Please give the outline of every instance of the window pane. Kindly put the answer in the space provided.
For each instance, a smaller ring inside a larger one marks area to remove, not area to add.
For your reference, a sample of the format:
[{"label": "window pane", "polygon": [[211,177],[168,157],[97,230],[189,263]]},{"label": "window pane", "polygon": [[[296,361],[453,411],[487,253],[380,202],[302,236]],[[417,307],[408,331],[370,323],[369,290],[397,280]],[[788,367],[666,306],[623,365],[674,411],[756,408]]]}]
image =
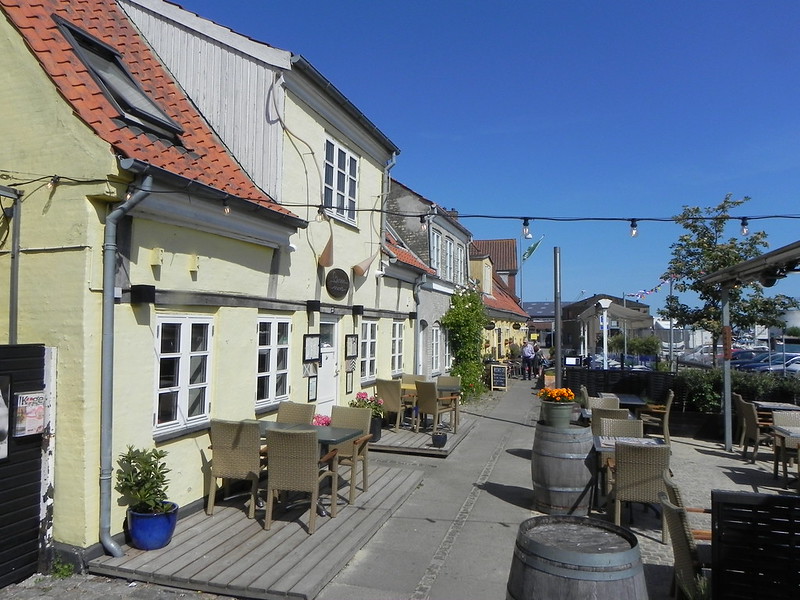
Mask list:
[{"label": "window pane", "polygon": [[286,395],[288,388],[288,378],[286,373],[281,373],[276,375],[276,388],[275,392],[277,396]]},{"label": "window pane", "polygon": [[324,177],[325,185],[332,186],[333,184],[333,166],[330,164],[325,164],[325,173]]},{"label": "window pane", "polygon": [[333,207],[333,192],[332,188],[326,187],[324,191],[324,206],[329,207]]},{"label": "window pane", "polygon": [[191,384],[206,383],[206,372],[207,356],[192,356],[190,360],[190,368],[189,383]]},{"label": "window pane", "polygon": [[267,322],[260,322],[258,325],[258,345],[261,346],[267,345],[269,343],[271,334],[271,323]]},{"label": "window pane", "polygon": [[259,373],[265,373],[269,371],[270,357],[270,349],[260,349],[258,356],[258,364],[257,369]]},{"label": "window pane", "polygon": [[194,352],[207,350],[207,336],[208,326],[205,324],[198,324],[196,323],[191,325],[191,351]]},{"label": "window pane", "polygon": [[327,162],[333,163],[334,159],[334,146],[332,142],[326,140],[325,149],[325,158]]},{"label": "window pane", "polygon": [[289,323],[285,322],[277,323],[277,329],[278,335],[277,344],[284,345],[288,344],[289,336]]},{"label": "window pane", "polygon": [[178,386],[179,358],[162,358],[160,361],[159,384],[159,388],[168,388]]},{"label": "window pane", "polygon": [[175,353],[180,351],[180,324],[174,323],[164,323],[161,327],[161,353]]},{"label": "window pane", "polygon": [[339,149],[337,155],[337,166],[338,170],[343,171],[345,170],[347,155],[343,150]]},{"label": "window pane", "polygon": [[340,192],[346,192],[346,178],[344,172],[339,172],[337,176],[337,184],[336,189]]},{"label": "window pane", "polygon": [[349,160],[349,174],[351,178],[355,178],[356,177],[357,167],[357,161],[355,158],[351,157]]},{"label": "window pane", "polygon": [[281,370],[287,369],[288,365],[288,348],[278,348],[276,356],[277,360],[276,369]]},{"label": "window pane", "polygon": [[269,375],[262,375],[257,378],[257,399],[264,400],[268,398],[269,394]]},{"label": "window pane", "polygon": [[164,392],[159,394],[158,401],[157,421],[159,424],[174,421],[177,419],[177,404],[178,396],[177,392]]},{"label": "window pane", "polygon": [[206,391],[205,387],[199,387],[189,389],[189,400],[188,415],[190,418],[202,415],[205,411],[205,395]]}]

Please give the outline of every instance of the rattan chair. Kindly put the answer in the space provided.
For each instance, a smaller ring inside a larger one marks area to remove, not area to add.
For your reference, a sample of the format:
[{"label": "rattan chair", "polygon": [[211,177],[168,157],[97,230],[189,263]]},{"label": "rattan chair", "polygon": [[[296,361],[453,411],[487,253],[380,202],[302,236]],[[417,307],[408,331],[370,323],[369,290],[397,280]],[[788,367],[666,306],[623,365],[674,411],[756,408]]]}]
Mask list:
[{"label": "rattan chair", "polygon": [[664,405],[649,405],[641,409],[637,410],[637,417],[643,421],[645,427],[654,427],[658,429],[662,435],[666,443],[670,444],[669,420],[674,397],[674,393],[672,389],[668,390],[667,399]]},{"label": "rattan chair", "polygon": [[757,410],[754,404],[747,402],[742,402],[741,406],[744,419],[744,433],[742,447],[742,454],[743,458],[747,458],[747,449],[752,441],[753,447],[750,463],[755,463],[759,445],[763,443],[772,443],[773,437],[769,429],[770,423],[759,422]]},{"label": "rattan chair", "polygon": [[[614,523],[619,526],[621,522],[621,508],[623,502],[634,502],[648,504],[656,504],[660,502],[658,492],[666,492],[663,476],[664,470],[669,467],[670,445],[657,445],[631,444],[618,442],[615,446],[615,460],[614,483],[612,492],[614,499]],[[662,515],[662,540],[666,542]]]},{"label": "rattan chair", "polygon": [[264,468],[260,452],[261,446],[260,428],[257,421],[231,421],[211,419],[211,448],[212,452],[211,473],[208,490],[207,514],[213,515],[217,488],[217,479],[222,479],[226,497],[229,493],[230,480],[246,480],[251,482],[248,518],[254,518],[257,499],[259,478]]},{"label": "rattan chair", "polygon": [[738,444],[741,448],[744,442],[745,425],[744,422],[744,409],[743,405],[744,401],[742,397],[739,393],[733,392],[731,394],[736,420],[736,426],[735,439],[738,440]]},{"label": "rattan chair", "polygon": [[300,424],[312,424],[315,412],[315,404],[309,404],[297,403],[289,401],[279,403],[276,421],[281,423]]},{"label": "rattan chair", "polygon": [[455,425],[459,425],[460,415],[460,406],[462,394],[461,387],[461,376],[449,376],[443,375],[436,378],[437,392],[439,395],[439,399],[448,404],[455,403]]},{"label": "rattan chair", "polygon": [[592,397],[587,395],[587,407],[593,411],[595,408],[606,409],[619,409],[620,407],[619,398],[607,396],[608,397]]},{"label": "rattan chair", "polygon": [[[688,514],[711,514],[711,508],[689,507],[685,506],[681,493],[679,488],[673,479],[668,468],[663,475],[667,495],[671,503],[680,508],[685,510]],[[691,533],[694,540],[698,540],[711,541],[711,529],[690,529]]]},{"label": "rattan chair", "polygon": [[396,414],[394,429],[395,433],[398,433],[406,409],[413,409],[416,402],[416,395],[404,395],[402,391],[400,379],[377,379],[375,390],[376,396],[384,401],[383,407],[386,414]]},{"label": "rattan chair", "polygon": [[450,423],[453,433],[457,433],[457,426],[458,396],[450,396],[440,397],[437,388],[436,382],[416,381],[417,399],[417,405],[418,414],[416,431],[419,431],[419,424],[424,415],[433,415],[433,430],[434,434],[441,426],[440,421],[442,415],[446,413],[450,413]]},{"label": "rattan chair", "polygon": [[613,419],[628,420],[630,416],[628,409],[598,408],[592,410],[591,423],[591,427],[593,435],[601,435],[600,430],[600,424],[602,419],[606,418]]},{"label": "rattan chair", "polygon": [[337,494],[339,482],[337,452],[333,449],[321,458],[316,431],[280,430],[267,430],[266,438],[269,449],[269,474],[267,479],[265,529],[271,529],[274,496],[280,492],[306,492],[311,494],[308,533],[313,534],[315,530],[320,485],[326,478],[330,478],[331,498],[330,517],[335,517],[337,513]]},{"label": "rattan chair", "polygon": [[[798,470],[798,476],[800,476],[800,450],[797,446],[791,447],[786,443],[785,455],[780,456],[780,448],[776,436],[773,442],[774,446],[773,450],[774,454],[774,472],[777,477],[778,471],[778,462],[785,462],[787,467],[793,462],[797,464]],[[773,425],[788,427],[800,427],[800,411],[786,410],[778,410],[773,412]]]},{"label": "rattan chair", "polygon": [[689,526],[686,510],[670,502],[667,492],[658,492],[658,498],[662,508],[662,517],[669,534],[673,551],[674,565],[674,571],[673,590],[677,591],[676,597],[680,600],[684,599],[688,600],[705,597],[701,592],[702,572],[703,565],[699,560],[697,548]]},{"label": "rattan chair", "polygon": [[349,483],[349,503],[354,504],[356,495],[356,483],[359,464],[361,469],[362,479],[362,492],[368,491],[369,441],[372,437],[370,430],[370,424],[372,416],[371,408],[358,408],[339,406],[333,406],[331,414],[331,426],[338,427],[361,429],[362,435],[357,438],[329,448],[337,450],[337,459],[340,465],[350,466]]},{"label": "rattan chair", "polygon": [[[644,437],[642,421],[630,419],[617,419],[599,418],[600,427],[600,431],[599,435],[613,437],[631,437],[640,438]],[[614,480],[615,458],[615,452],[600,452],[597,457],[601,460],[599,467],[603,474],[605,494],[608,494],[613,485]]]}]

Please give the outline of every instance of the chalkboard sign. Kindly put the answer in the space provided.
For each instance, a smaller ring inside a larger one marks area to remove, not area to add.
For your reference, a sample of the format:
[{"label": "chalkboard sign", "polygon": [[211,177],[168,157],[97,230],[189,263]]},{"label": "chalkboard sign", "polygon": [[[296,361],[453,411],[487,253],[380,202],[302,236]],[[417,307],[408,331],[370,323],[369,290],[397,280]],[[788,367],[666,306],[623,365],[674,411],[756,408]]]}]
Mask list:
[{"label": "chalkboard sign", "polygon": [[505,390],[507,387],[507,370],[505,364],[493,364],[491,367],[491,390],[500,389]]}]

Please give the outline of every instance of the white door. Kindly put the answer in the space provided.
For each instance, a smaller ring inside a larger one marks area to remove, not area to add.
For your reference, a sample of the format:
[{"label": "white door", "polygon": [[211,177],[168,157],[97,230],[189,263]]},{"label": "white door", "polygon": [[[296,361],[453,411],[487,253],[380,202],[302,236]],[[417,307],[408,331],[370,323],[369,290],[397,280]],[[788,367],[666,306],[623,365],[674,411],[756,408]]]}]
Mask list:
[{"label": "white door", "polygon": [[330,416],[332,406],[336,403],[339,379],[339,362],[336,344],[337,337],[336,335],[337,325],[336,321],[320,322],[321,363],[318,371],[317,388],[317,413]]}]

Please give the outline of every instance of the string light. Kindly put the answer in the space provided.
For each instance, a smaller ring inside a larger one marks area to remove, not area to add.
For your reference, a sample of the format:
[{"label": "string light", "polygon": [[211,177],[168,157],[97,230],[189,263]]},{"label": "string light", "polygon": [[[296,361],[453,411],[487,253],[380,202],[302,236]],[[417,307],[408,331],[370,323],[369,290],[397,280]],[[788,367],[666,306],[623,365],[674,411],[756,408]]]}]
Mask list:
[{"label": "string light", "polygon": [[530,239],[532,238],[532,234],[530,233],[529,226],[529,219],[524,217],[522,231],[522,236],[526,239]]},{"label": "string light", "polygon": [[633,237],[637,237],[638,235],[638,224],[637,219],[631,219],[630,222],[630,236]]},{"label": "string light", "polygon": [[741,235],[744,236],[748,235],[749,232],[748,219],[747,217],[742,217],[741,220]]},{"label": "string light", "polygon": [[420,226],[419,228],[420,232],[426,232],[428,228],[427,215],[428,217],[427,213],[426,215],[422,215],[419,217],[420,221]]},{"label": "string light", "polygon": [[222,203],[223,205],[223,212],[226,216],[230,214],[231,210],[230,206],[229,206],[227,198],[225,198]]},{"label": "string light", "polygon": [[50,190],[54,189],[59,183],[60,181],[60,176],[57,175],[53,175],[47,185],[47,189]]},{"label": "string light", "polygon": [[327,216],[323,205],[321,203],[318,207],[317,213],[315,218],[317,222],[321,222],[325,221]]}]

